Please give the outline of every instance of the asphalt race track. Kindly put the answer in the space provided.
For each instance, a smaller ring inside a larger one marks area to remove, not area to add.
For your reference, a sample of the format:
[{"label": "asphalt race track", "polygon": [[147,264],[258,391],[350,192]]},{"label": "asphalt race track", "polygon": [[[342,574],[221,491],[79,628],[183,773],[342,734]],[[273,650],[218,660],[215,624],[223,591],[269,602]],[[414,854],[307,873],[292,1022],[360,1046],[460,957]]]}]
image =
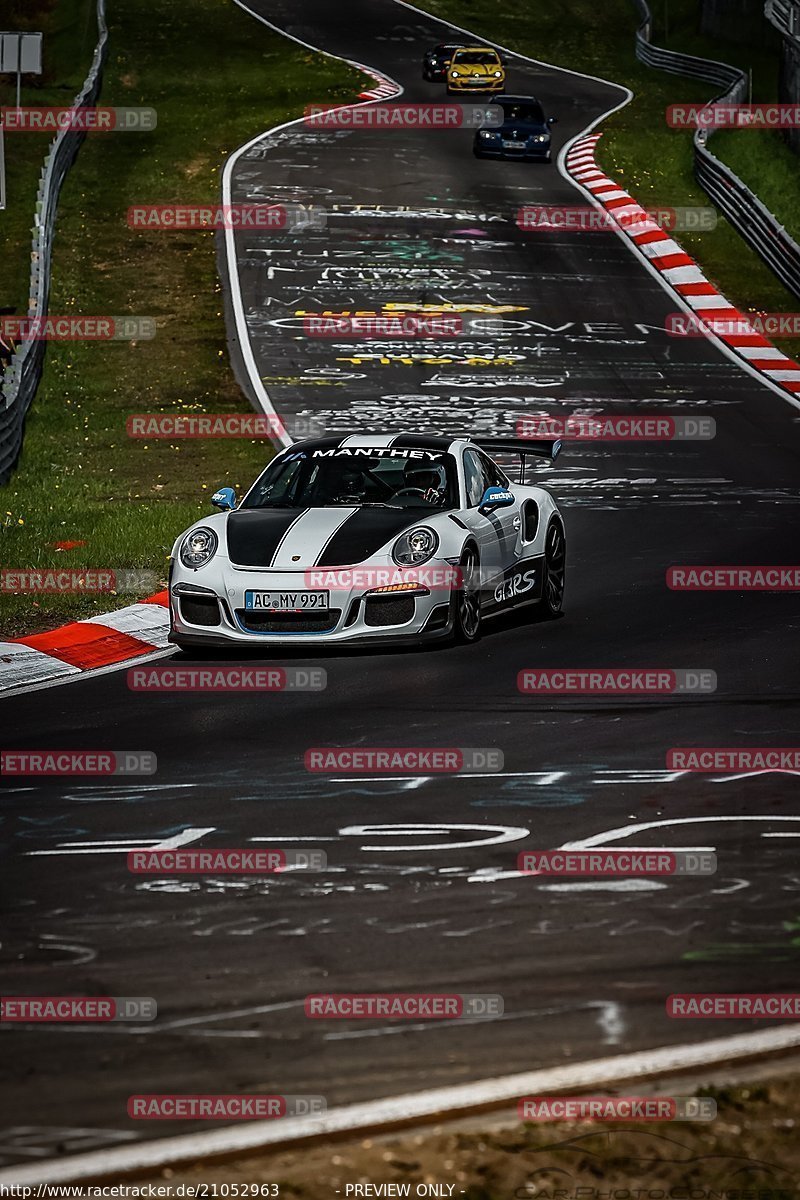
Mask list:
[{"label": "asphalt race track", "polygon": [[[324,692],[162,696],[128,691],[124,670],[3,700],[0,713],[15,746],[151,750],[159,756],[156,776],[115,782],[6,780],[2,797],[2,977],[9,994],[155,996],[160,1018],[151,1025],[16,1027],[14,1056],[3,1054],[0,1165],[187,1128],[175,1122],[130,1123],[125,1106],[130,1093],[267,1091],[324,1095],[329,1105],[747,1030],[749,1022],[669,1020],[664,1003],[671,992],[790,991],[796,978],[799,903],[797,779],[790,774],[702,775],[666,771],[667,749],[684,746],[792,746],[798,727],[797,597],[777,594],[678,593],[666,588],[666,568],[678,563],[787,564],[797,560],[799,441],[796,409],[699,338],[670,338],[663,328],[676,304],[613,233],[528,233],[514,223],[520,203],[583,203],[580,193],[551,165],[474,161],[470,131],[319,131],[297,124],[255,143],[235,164],[233,200],[284,199],[326,207],[327,228],[293,235],[237,235],[236,246],[251,346],[271,399],[288,427],[314,421],[326,429],[513,433],[520,415],[598,411],[713,416],[718,436],[707,442],[569,445],[556,465],[539,472],[564,509],[570,551],[564,616],[554,623],[501,619],[470,649],[298,654],[268,661],[327,669]],[[248,0],[253,11],[304,42],[369,65],[403,85],[405,101],[444,99],[442,86],[420,81],[423,50],[448,36],[442,24],[389,0]],[[514,306],[518,328],[450,344],[345,342],[305,337],[297,312],[369,310],[401,304]],[[571,881],[518,876],[516,854],[606,834],[602,844],[715,848],[720,870],[709,878]],[[212,847],[323,848],[327,871],[264,878],[138,878],[127,872],[125,850],[171,839]],[[715,695],[622,700],[537,698],[517,691],[517,672],[530,667],[671,667],[715,670]],[[315,991],[428,991],[502,994],[505,1015],[493,1020],[385,1024],[307,1020],[302,998]],[[502,774],[382,778],[309,775],[305,750],[328,745],[498,747],[505,757]],[[624,98],[620,89],[512,57],[507,91],[536,94],[557,122],[557,149]]]}]

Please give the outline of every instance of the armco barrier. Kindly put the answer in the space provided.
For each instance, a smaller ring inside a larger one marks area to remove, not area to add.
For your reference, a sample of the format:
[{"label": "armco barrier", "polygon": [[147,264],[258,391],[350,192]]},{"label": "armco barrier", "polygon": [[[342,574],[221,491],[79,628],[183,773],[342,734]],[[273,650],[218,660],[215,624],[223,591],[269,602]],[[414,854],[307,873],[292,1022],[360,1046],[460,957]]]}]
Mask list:
[{"label": "armco barrier", "polygon": [[[61,128],[51,143],[42,170],[34,216],[28,317],[42,318],[47,315],[50,287],[52,250],[60,191],[65,177],[76,157],[85,133],[77,129]],[[9,482],[22,448],[25,417],[41,381],[46,344],[45,340],[30,340],[21,343],[2,377],[0,408],[0,485]],[[105,0],[97,0],[98,39],[89,73],[81,91],[74,101],[73,110],[95,107],[100,92],[103,69],[106,60],[108,35],[105,16]]]},{"label": "armco barrier", "polygon": [[[694,173],[699,183],[743,238],[790,291],[800,297],[800,248],[759,199],[732,170],[712,154],[707,144],[713,129],[697,129],[694,135]],[[648,66],[676,74],[702,79],[723,89],[712,103],[743,103],[748,96],[748,80],[744,72],[734,66],[665,49],[651,44],[652,15],[646,0],[633,0],[642,19],[636,34],[636,57]]]}]

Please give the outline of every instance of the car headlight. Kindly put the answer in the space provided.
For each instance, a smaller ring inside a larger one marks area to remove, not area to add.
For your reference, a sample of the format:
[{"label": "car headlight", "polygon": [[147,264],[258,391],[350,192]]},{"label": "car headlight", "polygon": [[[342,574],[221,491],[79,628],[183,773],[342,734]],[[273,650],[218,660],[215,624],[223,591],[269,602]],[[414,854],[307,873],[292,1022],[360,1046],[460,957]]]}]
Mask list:
[{"label": "car headlight", "polygon": [[457,78],[459,73],[455,70],[454,69],[451,73],[452,78]]},{"label": "car headlight", "polygon": [[205,527],[200,527],[190,532],[184,539],[180,547],[179,556],[183,565],[190,568],[196,569],[205,565],[210,561],[216,551],[218,544],[217,534],[212,529]]},{"label": "car headlight", "polygon": [[397,540],[393,548],[392,555],[394,562],[401,566],[412,566],[419,565],[429,560],[437,550],[439,543],[438,537],[434,531],[425,527],[419,527],[403,533]]},{"label": "car headlight", "polygon": [[479,136],[484,139],[489,140],[493,139],[501,135],[495,131],[491,131],[481,130],[479,132]]},{"label": "car headlight", "polygon": [[502,74],[503,73],[499,70],[498,70],[494,72],[495,79],[496,78],[501,78]]}]

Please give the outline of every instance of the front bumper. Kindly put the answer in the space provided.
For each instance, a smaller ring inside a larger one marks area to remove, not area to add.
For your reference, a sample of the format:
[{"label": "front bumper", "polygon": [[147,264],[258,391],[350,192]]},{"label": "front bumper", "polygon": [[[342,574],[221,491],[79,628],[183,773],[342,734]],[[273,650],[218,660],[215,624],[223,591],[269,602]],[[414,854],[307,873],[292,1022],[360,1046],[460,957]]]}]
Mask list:
[{"label": "front bumper", "polygon": [[503,92],[505,85],[505,81],[488,77],[477,79],[448,77],[447,81],[448,89],[451,93],[462,92],[484,93]]},{"label": "front bumper", "polygon": [[534,145],[525,145],[518,149],[504,146],[500,144],[484,143],[475,141],[474,146],[475,156],[482,157],[500,159],[511,161],[515,160],[524,161],[549,161],[551,154],[551,143],[541,143]]},{"label": "front bumper", "polygon": [[[218,557],[207,567],[195,572],[176,563],[170,583],[170,641],[181,645],[216,646],[239,646],[318,644],[369,644],[379,641],[415,642],[448,637],[452,629],[451,590],[445,585],[428,586],[412,592],[375,593],[372,586],[346,582],[340,587],[329,577],[350,569],[357,577],[358,568],[322,570],[329,595],[329,609],[287,613],[246,609],[245,594],[250,591],[296,592],[315,589],[302,572],[241,569]],[[370,564],[369,571],[385,569],[388,574],[398,572],[394,563]],[[433,562],[425,565],[446,572],[449,564]]]}]

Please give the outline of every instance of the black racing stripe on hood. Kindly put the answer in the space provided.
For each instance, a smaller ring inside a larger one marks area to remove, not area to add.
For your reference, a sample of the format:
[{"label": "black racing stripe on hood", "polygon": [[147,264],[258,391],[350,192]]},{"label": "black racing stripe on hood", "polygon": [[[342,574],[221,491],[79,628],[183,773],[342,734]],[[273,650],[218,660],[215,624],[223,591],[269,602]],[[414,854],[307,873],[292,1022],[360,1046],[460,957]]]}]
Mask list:
[{"label": "black racing stripe on hood", "polygon": [[419,524],[419,520],[413,520],[410,510],[358,509],[334,535],[322,552],[315,565],[322,567],[347,566],[362,563],[373,555],[388,541],[405,529]]},{"label": "black racing stripe on hood", "polygon": [[234,511],[229,515],[227,523],[227,538],[230,561],[240,566],[269,567],[281,540],[289,528],[306,509],[300,508],[289,509],[255,509]]}]

